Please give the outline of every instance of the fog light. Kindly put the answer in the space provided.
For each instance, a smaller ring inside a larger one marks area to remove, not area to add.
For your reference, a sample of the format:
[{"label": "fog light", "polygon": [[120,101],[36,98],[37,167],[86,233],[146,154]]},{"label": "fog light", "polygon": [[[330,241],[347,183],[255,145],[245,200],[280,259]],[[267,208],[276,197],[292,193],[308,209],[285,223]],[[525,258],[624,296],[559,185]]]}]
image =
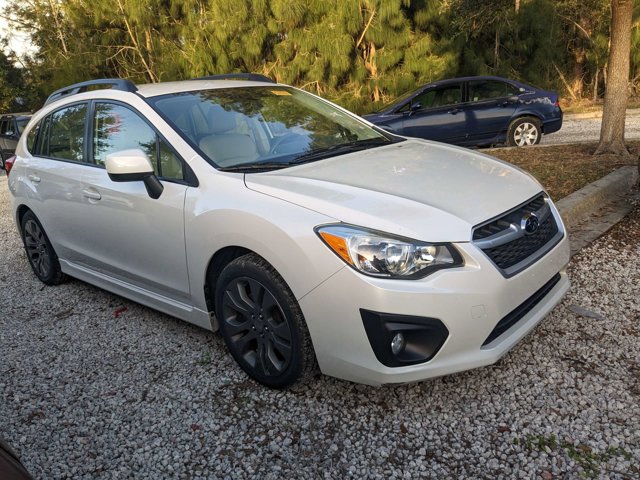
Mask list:
[{"label": "fog light", "polygon": [[391,348],[393,355],[397,355],[402,352],[406,345],[406,341],[404,335],[401,333],[397,333],[393,338],[391,344]]}]

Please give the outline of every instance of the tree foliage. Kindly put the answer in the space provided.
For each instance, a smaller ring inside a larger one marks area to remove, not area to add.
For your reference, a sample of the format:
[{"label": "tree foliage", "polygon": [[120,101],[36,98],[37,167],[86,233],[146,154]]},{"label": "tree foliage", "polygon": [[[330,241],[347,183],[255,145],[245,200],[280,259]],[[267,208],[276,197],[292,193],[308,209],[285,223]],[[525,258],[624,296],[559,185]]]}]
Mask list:
[{"label": "tree foliage", "polygon": [[[14,26],[29,33],[38,52],[23,60],[32,90],[40,101],[52,90],[82,80],[101,77],[124,77],[140,83],[192,78],[209,74],[239,71],[258,72],[317,93],[358,112],[366,112],[423,83],[456,75],[499,74],[544,87],[557,89],[572,98],[600,97],[605,90],[609,40],[609,0],[162,0],[9,0],[6,14],[15,20]],[[633,89],[640,86],[640,30],[636,5],[632,42],[631,74]]]}]

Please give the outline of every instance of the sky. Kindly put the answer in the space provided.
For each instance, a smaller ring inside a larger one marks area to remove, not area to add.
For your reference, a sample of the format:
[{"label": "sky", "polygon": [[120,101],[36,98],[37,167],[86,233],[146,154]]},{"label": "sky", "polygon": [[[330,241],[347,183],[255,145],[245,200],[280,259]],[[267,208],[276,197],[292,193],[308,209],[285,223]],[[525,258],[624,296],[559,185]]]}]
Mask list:
[{"label": "sky", "polygon": [[[8,27],[7,21],[4,18],[0,17],[0,37],[9,39],[9,50],[13,50],[20,56],[27,52],[32,51],[33,47],[30,41],[29,36],[22,32],[17,31]],[[2,15],[7,3],[7,0],[0,0],[0,15]]]}]

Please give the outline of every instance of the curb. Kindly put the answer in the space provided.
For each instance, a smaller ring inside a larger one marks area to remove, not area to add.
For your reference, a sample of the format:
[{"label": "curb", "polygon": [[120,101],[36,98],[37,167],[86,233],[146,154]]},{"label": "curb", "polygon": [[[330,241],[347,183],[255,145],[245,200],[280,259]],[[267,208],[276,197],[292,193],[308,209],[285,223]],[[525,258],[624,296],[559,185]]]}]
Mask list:
[{"label": "curb", "polygon": [[597,211],[604,205],[626,194],[638,181],[638,166],[625,166],[565,197],[557,202],[556,205],[567,228],[574,226]]}]

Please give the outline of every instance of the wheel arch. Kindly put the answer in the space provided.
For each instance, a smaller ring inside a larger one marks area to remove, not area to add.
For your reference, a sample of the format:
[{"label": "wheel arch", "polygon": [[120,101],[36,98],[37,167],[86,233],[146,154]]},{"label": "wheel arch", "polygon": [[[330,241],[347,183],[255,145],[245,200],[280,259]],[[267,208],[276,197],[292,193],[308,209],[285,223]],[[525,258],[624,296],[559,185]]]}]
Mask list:
[{"label": "wheel arch", "polygon": [[250,253],[257,253],[245,247],[233,245],[221,248],[211,256],[207,266],[204,285],[204,293],[207,309],[211,312],[215,312],[215,290],[219,276],[223,269],[230,263],[237,258]]},{"label": "wheel arch", "polygon": [[24,216],[27,212],[32,210],[26,205],[24,204],[20,204],[16,210],[16,220],[18,229],[21,234],[22,232],[22,220]]},{"label": "wheel arch", "polygon": [[519,119],[524,118],[532,118],[538,121],[542,133],[544,133],[544,126],[543,119],[541,115],[533,111],[520,111],[515,115],[511,118],[507,126],[507,134],[512,123]]}]

